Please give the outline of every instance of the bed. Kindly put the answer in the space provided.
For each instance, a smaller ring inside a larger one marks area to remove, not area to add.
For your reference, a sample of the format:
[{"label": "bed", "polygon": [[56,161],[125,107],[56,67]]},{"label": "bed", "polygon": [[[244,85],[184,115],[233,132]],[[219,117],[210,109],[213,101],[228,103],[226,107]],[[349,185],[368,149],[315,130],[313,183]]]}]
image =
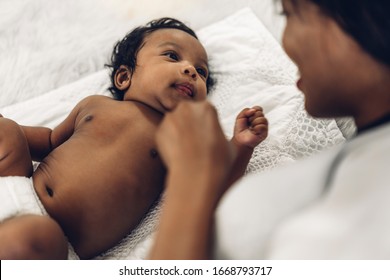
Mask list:
[{"label": "bed", "polygon": [[[290,163],[341,143],[354,134],[355,128],[351,119],[340,119],[316,120],[307,115],[303,106],[303,96],[295,87],[297,69],[285,54],[280,45],[284,20],[278,13],[273,0],[253,1],[194,0],[182,2],[173,0],[149,1],[114,0],[110,1],[92,0],[47,0],[1,0],[0,5],[0,113],[24,125],[39,125],[54,127],[65,117],[79,100],[91,94],[108,95],[109,77],[105,67],[114,43],[134,27],[155,18],[166,16],[175,17],[185,22],[196,31],[210,58],[210,67],[218,82],[208,97],[218,110],[220,120],[227,137],[231,136],[235,116],[244,107],[261,104],[268,118],[270,126],[269,137],[257,147],[247,169],[247,173],[261,172]],[[161,207],[161,202],[149,212],[139,226],[116,247],[101,255],[96,259],[144,259],[152,243]]]}]

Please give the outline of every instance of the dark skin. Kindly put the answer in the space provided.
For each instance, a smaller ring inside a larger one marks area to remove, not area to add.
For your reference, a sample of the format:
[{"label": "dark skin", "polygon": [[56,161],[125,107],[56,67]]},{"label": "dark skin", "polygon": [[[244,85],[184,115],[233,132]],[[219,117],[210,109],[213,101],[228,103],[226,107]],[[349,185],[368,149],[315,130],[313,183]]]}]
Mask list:
[{"label": "dark skin", "polygon": [[[79,256],[88,258],[113,246],[136,226],[160,194],[165,171],[159,158],[152,153],[155,151],[154,132],[162,117],[160,113],[140,103],[115,101],[110,98],[96,96],[86,99],[76,110],[74,133],[72,137],[46,157],[35,172],[33,176],[35,188],[47,211],[55,219],[60,221],[63,229]],[[86,177],[85,174],[96,174],[92,177]],[[133,137],[140,134],[144,137]]]},{"label": "dark skin", "polygon": [[[0,158],[0,176],[32,176],[35,189],[41,201],[51,218],[58,223],[64,233],[59,233],[49,227],[49,221],[47,227],[58,242],[65,235],[81,258],[91,258],[111,248],[136,227],[163,190],[166,171],[156,148],[155,133],[165,114],[171,111],[182,101],[196,103],[206,99],[207,89],[206,84],[208,72],[207,55],[203,47],[197,39],[180,30],[172,29],[156,30],[146,37],[144,44],[137,56],[137,67],[133,73],[125,66],[120,67],[115,76],[115,86],[124,92],[124,100],[120,101],[102,96],[90,96],[80,102],[63,122],[53,130],[40,127],[22,127],[8,119],[0,118],[0,127],[10,126],[6,131],[12,128],[14,132],[0,135],[0,147],[4,152],[4,157]],[[230,180],[234,181],[243,174],[255,146],[267,137],[267,122],[260,107],[256,106],[242,110],[238,115],[232,143],[236,148],[236,170],[230,174]],[[14,231],[18,226],[1,222],[0,234]],[[13,246],[13,242],[3,242],[0,238],[0,248],[4,250]],[[31,159],[41,162],[37,170],[32,174]],[[38,258],[34,252],[22,254],[19,258]],[[66,254],[50,256],[54,258],[66,258]],[[55,243],[62,253],[63,242]],[[27,223],[29,218],[17,222]],[[20,241],[12,236],[8,240]],[[51,258],[45,255],[41,258]]]},{"label": "dark skin", "polygon": [[[139,102],[123,102],[100,96],[92,96],[85,99],[76,106],[64,122],[52,131],[44,128],[23,127],[26,138],[35,140],[29,142],[34,159],[42,161],[32,176],[36,192],[49,215],[58,222],[80,258],[90,258],[112,247],[137,225],[161,192],[165,170],[155,150],[154,133],[163,115],[159,112]],[[43,159],[46,150],[50,150],[50,145],[57,147]],[[143,135],[135,138],[134,135]]]}]

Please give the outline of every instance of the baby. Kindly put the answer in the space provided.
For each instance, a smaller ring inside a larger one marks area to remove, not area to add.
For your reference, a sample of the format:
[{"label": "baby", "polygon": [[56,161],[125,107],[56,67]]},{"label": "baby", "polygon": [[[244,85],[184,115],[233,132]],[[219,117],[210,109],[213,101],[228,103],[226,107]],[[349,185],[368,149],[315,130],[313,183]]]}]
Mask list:
[{"label": "baby", "polygon": [[[6,118],[0,118],[0,177],[0,193],[3,207],[3,201],[11,201],[21,193],[34,195],[41,212],[20,210],[0,216],[0,259],[59,258],[68,258],[68,240],[80,258],[92,258],[112,247],[135,228],[162,192],[166,171],[156,149],[155,132],[165,114],[173,110],[179,102],[204,100],[212,83],[209,73],[207,53],[193,31],[181,22],[171,18],[162,18],[135,29],[114,46],[111,64],[112,70],[110,90],[115,98],[96,95],[88,97],[79,102],[63,122],[53,129],[21,126]],[[236,173],[232,175],[232,182],[242,175],[247,165],[254,147],[266,138],[268,125],[261,108],[256,106],[250,109],[244,109],[237,117],[235,132],[231,142],[236,148]],[[41,162],[33,173],[32,160]],[[20,250],[16,250],[16,244],[28,244]],[[8,182],[19,176],[14,186]]]}]

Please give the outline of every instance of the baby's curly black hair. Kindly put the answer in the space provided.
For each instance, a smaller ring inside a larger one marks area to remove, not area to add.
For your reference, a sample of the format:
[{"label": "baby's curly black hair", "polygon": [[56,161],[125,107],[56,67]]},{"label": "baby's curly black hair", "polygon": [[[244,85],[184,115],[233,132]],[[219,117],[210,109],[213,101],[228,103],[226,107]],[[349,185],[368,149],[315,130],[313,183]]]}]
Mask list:
[{"label": "baby's curly black hair", "polygon": [[[108,89],[113,95],[116,100],[123,100],[124,94],[125,92],[116,88],[114,83],[115,75],[120,66],[127,66],[132,73],[135,69],[137,64],[137,55],[140,49],[142,48],[145,38],[153,32],[160,29],[178,29],[183,31],[198,39],[198,38],[194,31],[187,26],[182,22],[173,18],[165,17],[148,22],[145,26],[139,26],[131,31],[121,40],[115,44],[111,57],[111,63],[106,65],[107,67],[112,68],[111,75],[111,85]],[[209,75],[206,83],[208,92],[214,84],[214,79]]]}]

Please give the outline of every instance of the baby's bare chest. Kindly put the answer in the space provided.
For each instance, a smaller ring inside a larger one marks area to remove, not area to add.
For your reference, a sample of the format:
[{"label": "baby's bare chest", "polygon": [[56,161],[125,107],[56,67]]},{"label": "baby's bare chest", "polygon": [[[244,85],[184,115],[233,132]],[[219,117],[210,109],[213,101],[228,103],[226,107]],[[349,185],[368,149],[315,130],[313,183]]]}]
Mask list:
[{"label": "baby's bare chest", "polygon": [[[77,122],[74,133],[72,137],[78,139],[85,138],[86,141],[89,141],[110,147],[119,147],[130,150],[139,150],[152,149],[155,145],[155,133],[161,121],[162,116],[149,109],[149,110],[135,106],[114,106],[104,109],[101,107],[85,110],[81,115]],[[122,105],[128,102],[118,102]]]}]

